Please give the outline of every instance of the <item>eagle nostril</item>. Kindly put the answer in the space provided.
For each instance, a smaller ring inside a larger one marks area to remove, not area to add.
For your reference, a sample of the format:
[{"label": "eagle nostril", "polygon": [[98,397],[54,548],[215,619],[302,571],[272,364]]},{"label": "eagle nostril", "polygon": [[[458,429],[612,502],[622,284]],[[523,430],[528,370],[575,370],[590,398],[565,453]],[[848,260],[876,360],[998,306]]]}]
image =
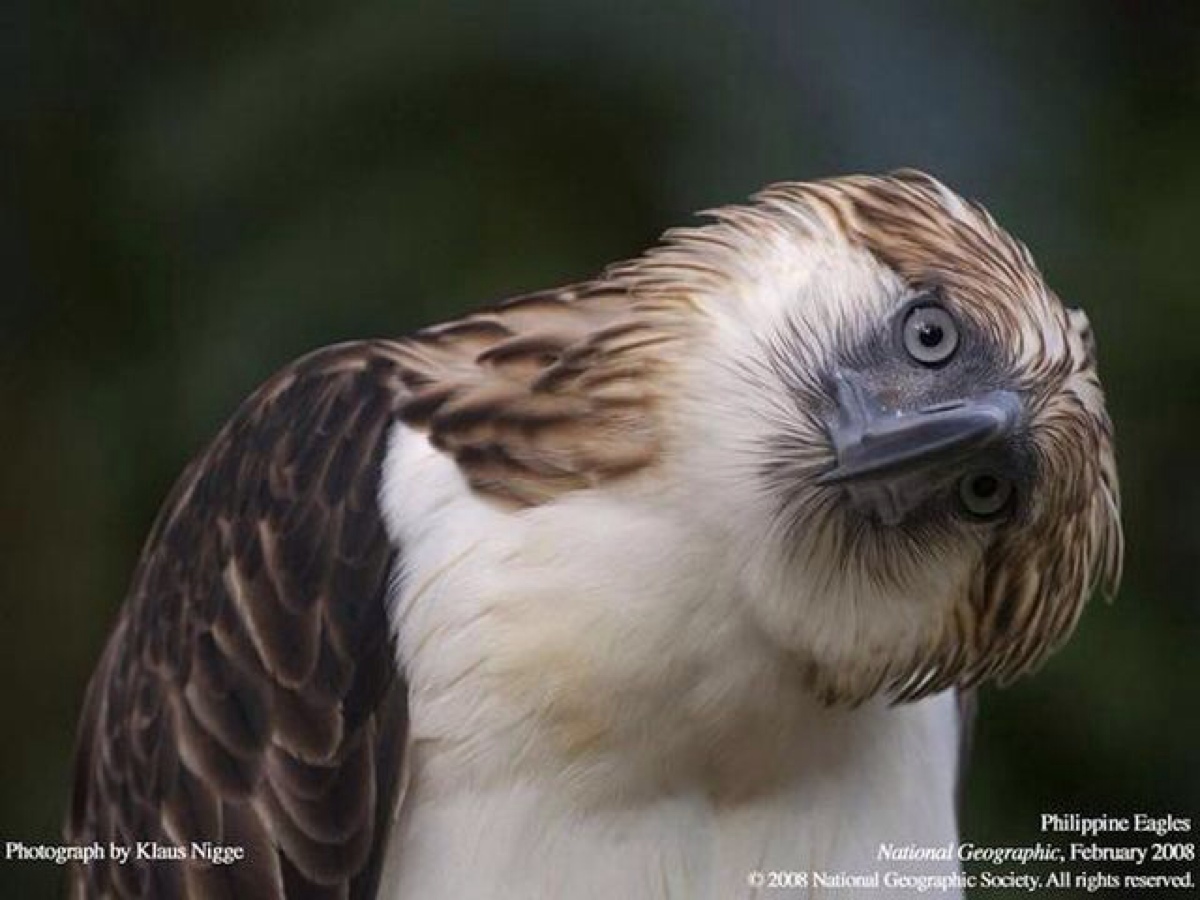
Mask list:
[{"label": "eagle nostril", "polygon": [[961,408],[966,405],[964,400],[952,400],[926,406],[918,411],[923,414],[931,414],[950,411]]}]

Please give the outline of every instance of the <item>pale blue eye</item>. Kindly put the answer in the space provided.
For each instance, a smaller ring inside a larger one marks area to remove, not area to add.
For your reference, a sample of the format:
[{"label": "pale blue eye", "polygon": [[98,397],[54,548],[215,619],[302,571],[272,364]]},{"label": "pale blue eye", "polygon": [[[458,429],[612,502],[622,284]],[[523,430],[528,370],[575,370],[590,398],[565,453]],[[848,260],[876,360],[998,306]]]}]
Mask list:
[{"label": "pale blue eye", "polygon": [[964,509],[972,515],[981,518],[992,518],[1006,511],[1013,493],[1013,486],[1010,480],[991,472],[980,471],[966,475],[959,481],[958,488],[959,501]]},{"label": "pale blue eye", "polygon": [[959,335],[957,325],[949,313],[939,306],[924,305],[915,307],[907,314],[903,326],[903,342],[906,352],[917,362],[930,366],[942,364],[953,355],[959,345]]}]

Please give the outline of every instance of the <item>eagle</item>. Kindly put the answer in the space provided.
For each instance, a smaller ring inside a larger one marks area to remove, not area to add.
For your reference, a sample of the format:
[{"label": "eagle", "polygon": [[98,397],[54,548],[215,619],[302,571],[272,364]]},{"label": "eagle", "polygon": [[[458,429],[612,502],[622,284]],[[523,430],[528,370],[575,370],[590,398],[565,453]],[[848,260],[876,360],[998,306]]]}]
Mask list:
[{"label": "eagle", "polygon": [[729,898],[837,888],[845,896],[903,893],[906,879],[937,877],[944,893],[957,894],[960,860],[921,849],[954,845],[969,703],[978,684],[1007,683],[1034,668],[1067,639],[1092,593],[1117,589],[1123,548],[1114,446],[1088,319],[1049,290],[1030,253],[982,208],[922,172],[781,183],[665,235],[653,249],[567,288],[525,294],[404,337],[355,341],[320,349],[283,368],[249,396],[178,480],[157,517],[82,704],[65,838],[129,851],[70,869],[70,893],[87,898]]}]

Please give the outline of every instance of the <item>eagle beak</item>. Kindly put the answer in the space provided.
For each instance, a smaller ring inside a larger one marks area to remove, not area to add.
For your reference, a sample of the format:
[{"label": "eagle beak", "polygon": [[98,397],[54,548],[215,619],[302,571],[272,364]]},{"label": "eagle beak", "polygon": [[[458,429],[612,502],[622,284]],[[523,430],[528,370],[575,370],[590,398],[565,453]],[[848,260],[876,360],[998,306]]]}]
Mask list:
[{"label": "eagle beak", "polygon": [[848,485],[854,497],[875,507],[886,521],[894,523],[957,471],[958,467],[981,450],[995,444],[1011,434],[1022,416],[1022,403],[1016,393],[997,389],[974,397],[945,402],[911,411],[894,411],[883,408],[865,388],[856,372],[837,374],[838,417],[828,428],[837,459],[836,466],[816,479],[820,485]]}]

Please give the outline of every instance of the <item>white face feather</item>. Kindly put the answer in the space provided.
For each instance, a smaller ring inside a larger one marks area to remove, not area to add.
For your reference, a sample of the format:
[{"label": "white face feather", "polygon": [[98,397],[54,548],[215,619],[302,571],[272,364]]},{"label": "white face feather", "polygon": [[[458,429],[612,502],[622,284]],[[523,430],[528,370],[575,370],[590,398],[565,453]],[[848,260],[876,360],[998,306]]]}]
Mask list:
[{"label": "white face feather", "polygon": [[667,469],[682,513],[724,536],[728,554],[736,560],[746,603],[766,634],[799,659],[821,668],[821,683],[842,696],[861,696],[863,682],[876,682],[883,671],[902,669],[929,644],[962,596],[965,581],[978,562],[978,544],[966,538],[936,566],[913,569],[902,591],[893,580],[850,563],[846,547],[834,543],[820,516],[813,516],[812,527],[790,526],[780,515],[781,497],[763,477],[767,455],[781,429],[808,430],[808,459],[797,459],[797,468],[818,471],[831,463],[828,437],[816,418],[806,421],[798,417],[794,389],[766,349],[792,335],[805,341],[803,357],[788,349],[796,364],[818,374],[836,363],[826,354],[840,343],[833,336],[862,330],[890,316],[910,295],[900,280],[865,251],[839,239],[747,246],[759,278],[738,285],[739,294],[701,294],[700,306],[711,327],[703,346],[687,361]]}]

